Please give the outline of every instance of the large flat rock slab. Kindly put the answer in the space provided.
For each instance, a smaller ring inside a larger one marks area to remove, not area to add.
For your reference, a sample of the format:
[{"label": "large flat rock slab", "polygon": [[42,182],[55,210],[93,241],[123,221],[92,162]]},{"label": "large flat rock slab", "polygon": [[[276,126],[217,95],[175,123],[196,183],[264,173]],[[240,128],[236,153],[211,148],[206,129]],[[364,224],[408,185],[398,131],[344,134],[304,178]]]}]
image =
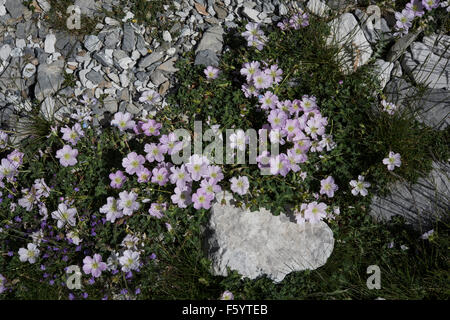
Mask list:
[{"label": "large flat rock slab", "polygon": [[325,264],[334,247],[334,239],[332,231],[325,222],[314,224],[307,223],[302,226],[292,221],[285,215],[274,216],[271,212],[263,208],[258,211],[252,212],[233,206],[231,196],[227,194],[225,198],[226,205],[221,204],[220,198],[211,209],[211,217],[207,228],[205,243],[208,257],[212,262],[213,275],[227,276],[227,268],[238,271],[242,276],[252,279],[265,275],[277,283],[282,281],[288,273],[309,269],[314,270]]}]

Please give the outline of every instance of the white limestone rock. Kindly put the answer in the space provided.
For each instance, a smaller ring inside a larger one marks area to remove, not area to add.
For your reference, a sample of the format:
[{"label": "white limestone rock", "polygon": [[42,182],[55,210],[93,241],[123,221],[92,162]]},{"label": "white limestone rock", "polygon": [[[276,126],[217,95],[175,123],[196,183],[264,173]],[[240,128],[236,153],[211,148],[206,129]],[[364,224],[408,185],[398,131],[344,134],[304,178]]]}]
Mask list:
[{"label": "white limestone rock", "polygon": [[[291,222],[287,216],[283,214],[276,216],[272,215],[269,211],[263,208],[255,212],[238,208],[232,205],[232,195],[219,193],[217,202],[212,206],[210,220],[206,230],[205,245],[208,257],[212,262],[212,271],[214,275],[227,276],[227,268],[238,271],[242,276],[252,279],[265,275],[277,283],[282,281],[286,275],[294,271],[313,270],[325,264],[334,247],[334,239],[332,231],[325,222],[314,224],[307,223],[303,225]],[[225,197],[226,205],[220,204]]]}]

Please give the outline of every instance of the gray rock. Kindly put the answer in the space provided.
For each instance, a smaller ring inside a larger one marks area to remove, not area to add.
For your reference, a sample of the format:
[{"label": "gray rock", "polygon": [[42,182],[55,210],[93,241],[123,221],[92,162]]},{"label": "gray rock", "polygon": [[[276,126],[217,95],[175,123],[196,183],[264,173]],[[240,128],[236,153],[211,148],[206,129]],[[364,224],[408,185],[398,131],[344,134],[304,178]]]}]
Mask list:
[{"label": "gray rock", "polygon": [[35,95],[37,99],[41,101],[45,98],[57,92],[60,88],[64,80],[63,76],[64,60],[57,60],[50,64],[40,64],[37,71],[37,83],[35,89]]},{"label": "gray rock", "polygon": [[37,2],[40,8],[45,12],[46,12],[50,11],[51,7],[50,3],[46,0],[37,0]]},{"label": "gray rock", "polygon": [[439,56],[442,56],[443,58],[450,59],[450,36],[444,34],[440,34],[438,35],[434,34],[429,36],[424,36],[422,41],[433,53]]},{"label": "gray rock", "polygon": [[5,6],[7,10],[10,14],[12,18],[16,19],[22,16],[23,12],[25,11],[26,7],[23,5],[21,0],[6,0],[5,5]]},{"label": "gray rock", "polygon": [[218,67],[219,65],[219,59],[216,53],[210,50],[201,50],[203,51],[198,52],[196,56],[194,64],[197,65],[213,66]]},{"label": "gray rock", "polygon": [[449,60],[438,56],[431,52],[431,51],[427,46],[420,42],[413,42],[411,45],[411,53],[406,52],[402,64],[404,71],[414,78],[417,83],[425,84],[431,88],[442,88],[449,89],[450,73],[450,64]]},{"label": "gray rock", "polygon": [[97,84],[97,85],[104,81],[104,79],[101,73],[94,70],[91,70],[90,72],[86,74],[86,78],[91,81],[95,84]]},{"label": "gray rock", "polygon": [[97,51],[101,48],[103,44],[102,43],[98,37],[94,35],[89,35],[87,36],[86,36],[84,41],[84,45],[89,52]]},{"label": "gray rock", "polygon": [[224,33],[223,29],[220,25],[216,25],[209,28],[208,29],[203,35],[201,40],[197,47],[195,52],[197,53],[203,50],[207,50],[207,49],[211,50],[216,53],[218,53],[222,51],[223,41],[223,33]]},{"label": "gray rock", "polygon": [[280,3],[279,6],[279,15],[282,16],[287,15],[288,11],[288,8],[282,3]]},{"label": "gray rock", "polygon": [[150,79],[151,77],[151,82],[156,86],[158,86],[162,84],[163,83],[168,80],[164,75],[162,71],[158,70],[156,70],[151,74]]},{"label": "gray rock", "polygon": [[94,53],[93,58],[100,63],[105,67],[112,67],[113,65],[113,61],[112,57],[108,56],[105,52],[104,50],[99,52]]},{"label": "gray rock", "polygon": [[283,214],[275,216],[263,208],[255,212],[234,207],[229,194],[225,196],[226,205],[222,205],[223,192],[218,197],[218,201],[212,207],[210,220],[207,227],[205,237],[205,247],[208,257],[212,262],[212,271],[214,275],[227,276],[227,267],[238,272],[244,277],[252,279],[265,275],[277,283],[281,282],[286,275],[294,271],[313,270],[325,264],[334,247],[334,240],[332,231],[324,222],[300,225],[292,222]]},{"label": "gray rock", "polygon": [[326,4],[319,0],[310,0],[307,5],[307,9],[314,14],[320,17],[327,17],[329,13],[332,10]]},{"label": "gray rock", "polygon": [[227,9],[223,7],[218,5],[219,4],[214,4],[213,6],[218,18],[221,19],[225,19],[227,17],[228,13]]},{"label": "gray rock", "polygon": [[171,42],[172,41],[172,37],[169,31],[165,30],[163,33],[163,40],[167,42]]},{"label": "gray rock", "polygon": [[384,88],[389,81],[391,76],[391,72],[394,66],[394,63],[388,62],[385,61],[381,59],[377,59],[374,64],[375,68],[375,71],[380,81],[381,87],[381,89],[385,89]]},{"label": "gray rock", "polygon": [[445,163],[434,162],[432,171],[425,177],[420,178],[414,185],[406,182],[398,182],[392,187],[390,196],[382,197],[374,196],[370,209],[370,214],[379,221],[390,221],[392,217],[397,216],[405,217],[405,222],[411,225],[416,229],[422,232],[427,231],[435,225],[436,221],[447,218],[450,211],[450,195],[449,197],[450,183],[449,179],[450,171],[450,166]]},{"label": "gray rock", "polygon": [[402,109],[414,115],[417,119],[419,121],[427,125],[440,130],[446,129],[450,124],[450,119],[449,115],[450,111],[450,92],[443,89],[428,89],[424,92],[420,92],[414,87],[402,78],[393,78],[386,86],[384,91],[388,101],[392,102]]},{"label": "gray rock", "polygon": [[135,49],[136,41],[134,30],[131,24],[127,23],[124,25],[122,45],[122,50],[126,51],[127,52],[131,52]]},{"label": "gray rock", "polygon": [[339,61],[342,63],[342,71],[347,74],[353,72],[357,68],[367,63],[371,56],[373,51],[372,50],[370,44],[365,37],[354,16],[350,13],[345,13],[330,22],[331,32],[330,36],[326,39],[328,44],[338,45],[340,49],[338,56]]},{"label": "gray rock", "polygon": [[247,17],[251,20],[255,22],[261,23],[261,19],[258,17],[260,13],[260,12],[254,9],[252,9],[248,7],[243,7],[242,12],[243,15]]},{"label": "gray rock", "polygon": [[164,55],[163,51],[156,51],[144,57],[139,61],[138,66],[140,69],[144,69],[156,62],[160,60],[164,57]]},{"label": "gray rock", "polygon": [[337,10],[341,10],[346,8],[347,7],[355,4],[354,0],[329,0],[325,3],[332,9]]},{"label": "gray rock", "polygon": [[101,2],[96,0],[75,0],[75,5],[79,7],[80,7],[81,13],[81,14],[91,16],[97,13],[101,8]]},{"label": "gray rock", "polygon": [[[104,40],[104,44],[106,48],[114,49],[119,41],[120,41],[120,29],[113,29],[107,33]],[[124,38],[124,42],[122,45],[122,49],[127,46],[130,45],[132,46],[132,43],[129,43],[125,44],[125,40]]]},{"label": "gray rock", "polygon": [[381,29],[376,29],[373,23],[373,20],[369,18],[367,14],[359,9],[355,9],[355,13],[360,23],[363,27],[362,28],[365,36],[370,43],[374,44],[381,40],[391,39],[393,36],[389,27],[385,19],[383,18],[380,19],[380,25]]},{"label": "gray rock", "polygon": [[159,70],[168,73],[174,73],[178,71],[180,69],[178,69],[173,66],[177,59],[174,57],[161,64],[162,65],[158,66],[156,70]]},{"label": "gray rock", "polygon": [[24,65],[22,58],[18,57],[13,57],[10,61],[6,68],[1,75],[0,80],[0,88],[3,90],[11,90],[15,92],[20,92],[26,89],[26,85],[22,75],[22,72]]},{"label": "gray rock", "polygon": [[420,26],[416,32],[411,32],[396,41],[389,51],[386,58],[387,61],[392,62],[396,61],[406,50],[410,45],[418,36],[423,30]]}]

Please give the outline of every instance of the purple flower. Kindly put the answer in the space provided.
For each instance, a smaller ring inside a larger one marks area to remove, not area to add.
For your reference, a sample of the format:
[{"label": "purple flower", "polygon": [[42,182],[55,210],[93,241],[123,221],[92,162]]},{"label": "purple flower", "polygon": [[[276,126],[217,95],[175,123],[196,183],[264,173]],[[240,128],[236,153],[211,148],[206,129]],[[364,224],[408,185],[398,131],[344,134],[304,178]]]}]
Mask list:
[{"label": "purple flower", "polygon": [[422,0],[422,4],[425,8],[425,9],[429,11],[433,9],[438,7],[439,5],[439,0]]},{"label": "purple flower", "polygon": [[130,215],[132,215],[134,211],[138,210],[140,206],[139,202],[136,201],[138,196],[137,194],[132,191],[130,192],[124,191],[120,193],[119,194],[118,209],[122,211],[124,215],[132,216]]},{"label": "purple flower", "polygon": [[182,142],[178,140],[177,136],[173,133],[168,134],[170,135],[162,135],[160,139],[160,147],[163,152],[172,155],[182,150],[183,144]]},{"label": "purple flower", "polygon": [[123,186],[124,182],[128,179],[126,177],[121,170],[119,170],[114,173],[109,174],[109,177],[111,181],[110,183],[110,187],[119,189]]},{"label": "purple flower", "polygon": [[298,14],[293,15],[289,21],[290,26],[296,30],[300,29],[301,27],[305,27],[309,25],[309,18],[308,14],[304,13],[300,10]]},{"label": "purple flower", "polygon": [[424,13],[422,2],[419,0],[411,0],[407,5],[406,3],[406,8],[411,11],[414,15],[416,17],[421,17],[423,16],[425,12]]},{"label": "purple flower", "polygon": [[257,61],[253,61],[251,62],[245,63],[243,67],[240,71],[241,74],[246,76],[248,81],[252,80],[253,77],[256,72],[259,71],[260,63]]},{"label": "purple flower", "polygon": [[143,132],[146,136],[157,136],[160,134],[159,130],[162,126],[161,124],[152,119],[149,119],[146,123],[142,124],[142,128]]},{"label": "purple flower", "polygon": [[86,274],[90,274],[95,278],[96,278],[100,277],[101,273],[106,270],[107,266],[106,263],[102,262],[102,257],[98,254],[94,254],[92,258],[88,256],[83,259],[84,266],[83,264],[83,270]]},{"label": "purple flower", "polygon": [[215,194],[221,192],[222,190],[222,189],[218,184],[217,186],[217,182],[212,179],[203,179],[201,182],[200,187],[207,193],[215,197]]},{"label": "purple flower", "polygon": [[338,186],[336,185],[332,176],[329,176],[325,179],[321,180],[321,185],[320,194],[325,194],[330,198],[334,196],[334,193],[337,189],[338,191]]},{"label": "purple flower", "polygon": [[227,290],[223,292],[220,298],[220,300],[234,300],[234,294]]},{"label": "purple flower", "polygon": [[211,201],[215,198],[211,195],[207,193],[202,189],[198,189],[197,192],[192,195],[192,200],[194,208],[198,210],[202,208],[207,209],[211,208]]},{"label": "purple flower", "polygon": [[164,186],[168,181],[168,170],[164,167],[160,167],[162,168],[154,168],[152,171],[152,176],[151,181],[152,183],[156,183],[161,186]]},{"label": "purple flower", "polygon": [[139,99],[140,102],[150,104],[155,104],[159,102],[160,102],[161,98],[159,94],[156,91],[152,90],[148,90],[144,92],[143,92],[142,96]]},{"label": "purple flower", "polygon": [[283,73],[282,69],[278,68],[278,65],[274,64],[276,65],[272,65],[269,69],[265,69],[264,72],[268,75],[272,77],[272,81],[275,83],[279,83],[280,82],[282,78],[281,76]]},{"label": "purple flower", "polygon": [[125,169],[125,170],[129,175],[134,174],[143,169],[143,164],[145,163],[145,159],[142,155],[138,155],[136,152],[132,152],[127,155],[127,157],[122,160],[122,165]]},{"label": "purple flower", "polygon": [[145,144],[145,145],[144,149],[146,153],[146,157],[147,161],[151,163],[151,162],[155,161],[160,162],[164,161],[164,153],[165,155],[164,148],[154,143],[149,143],[151,144]]},{"label": "purple flower", "polygon": [[176,184],[179,187],[183,187],[188,182],[192,181],[191,177],[187,171],[185,166],[184,164],[178,168],[174,166],[170,168],[171,173],[169,177],[172,184]]},{"label": "purple flower", "polygon": [[285,112],[280,110],[271,110],[271,111],[268,117],[268,120],[270,124],[273,129],[281,129],[285,126],[287,118],[287,116]]},{"label": "purple flower", "polygon": [[63,133],[63,135],[62,139],[72,144],[72,145],[76,145],[80,138],[84,136],[84,133],[79,123],[76,123],[72,128],[66,127],[60,129],[61,133]]},{"label": "purple flower", "polygon": [[201,156],[197,154],[193,154],[189,159],[189,161],[186,165],[187,170],[191,175],[192,180],[197,181],[198,181],[202,178],[201,177],[205,175],[207,171],[207,166],[209,165],[209,161],[205,156]]},{"label": "purple flower", "polygon": [[165,203],[152,203],[150,208],[148,212],[149,212],[150,215],[160,219],[164,216],[163,211],[165,211],[167,207],[167,204]]},{"label": "purple flower", "polygon": [[124,131],[128,129],[131,129],[135,127],[135,121],[131,120],[132,119],[132,115],[131,114],[127,112],[127,113],[126,113],[119,112],[115,113],[114,118],[111,122],[111,125],[116,126],[118,127],[120,131]]},{"label": "purple flower", "polygon": [[313,202],[308,204],[304,214],[305,219],[311,223],[316,223],[320,221],[324,218],[326,217],[326,213],[327,205],[323,203],[318,203],[315,201]]},{"label": "purple flower", "polygon": [[272,77],[261,71],[256,71],[254,75],[253,76],[253,82],[256,89],[266,89],[270,87],[271,87],[273,82]]},{"label": "purple flower", "polygon": [[78,150],[76,149],[72,149],[72,147],[68,145],[64,145],[62,149],[58,150],[56,153],[56,158],[60,159],[60,164],[65,167],[74,165],[78,162],[76,158],[78,154]]},{"label": "purple flower", "polygon": [[277,96],[271,92],[270,91],[266,91],[266,93],[260,98],[259,99],[259,103],[261,103],[261,108],[265,110],[272,109],[274,109],[279,100]]},{"label": "purple flower", "polygon": [[205,74],[207,79],[212,80],[217,78],[219,74],[219,69],[212,66],[208,66],[205,70],[204,68],[204,74]]},{"label": "purple flower", "polygon": [[230,179],[231,186],[230,187],[232,191],[242,196],[246,194],[249,188],[249,182],[248,177],[244,176],[237,176],[239,177],[234,177]]},{"label": "purple flower", "polygon": [[287,155],[283,153],[271,158],[270,161],[270,173],[274,175],[281,174],[279,175],[286,176],[288,172],[289,172],[291,167],[290,162],[288,159]]},{"label": "purple flower", "polygon": [[171,199],[173,203],[178,205],[179,208],[187,208],[188,205],[192,203],[191,200],[191,189],[185,186],[181,187],[182,186],[176,186],[174,190],[175,193],[171,196]]},{"label": "purple flower", "polygon": [[151,173],[148,169],[143,167],[143,168],[136,173],[138,177],[138,182],[140,183],[144,183],[149,181],[152,174]]}]

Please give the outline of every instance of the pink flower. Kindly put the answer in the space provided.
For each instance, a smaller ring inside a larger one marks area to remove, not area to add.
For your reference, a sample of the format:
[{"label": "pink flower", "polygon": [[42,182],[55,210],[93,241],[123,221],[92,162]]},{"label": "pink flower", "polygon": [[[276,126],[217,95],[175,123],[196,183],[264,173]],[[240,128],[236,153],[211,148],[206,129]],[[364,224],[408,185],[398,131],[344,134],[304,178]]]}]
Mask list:
[{"label": "pink flower", "polygon": [[72,145],[76,145],[80,138],[84,136],[84,133],[79,123],[77,123],[71,128],[65,127],[60,129],[61,133],[63,133],[63,135],[62,139],[72,144]]},{"label": "pink flower", "polygon": [[193,154],[189,159],[189,161],[186,165],[187,170],[191,175],[192,180],[197,181],[199,181],[203,175],[207,174],[206,173],[207,166],[209,165],[209,161],[205,156],[201,156],[197,154]]},{"label": "pink flower", "polygon": [[249,186],[249,181],[247,177],[245,176],[239,176],[237,177],[238,178],[234,177],[230,179],[231,185],[230,187],[232,191],[242,196],[243,195],[244,195],[248,192]]},{"label": "pink flower", "polygon": [[334,196],[334,193],[337,189],[338,191],[338,186],[336,185],[332,176],[329,176],[325,179],[321,180],[321,185],[320,194],[325,194],[330,198]]},{"label": "pink flower", "polygon": [[160,134],[159,130],[162,126],[161,124],[152,119],[149,119],[146,123],[142,124],[142,129],[144,134],[148,136],[153,136],[151,135],[157,136]]},{"label": "pink flower", "polygon": [[215,197],[207,193],[202,189],[198,189],[196,193],[192,195],[192,201],[194,204],[194,208],[198,210],[202,208],[207,209],[211,208],[211,202],[214,198]]},{"label": "pink flower", "polygon": [[86,274],[90,274],[94,277],[96,278],[100,277],[101,273],[106,270],[107,266],[106,263],[102,262],[102,257],[98,254],[94,254],[93,258],[89,257],[91,256],[86,256],[83,260],[84,265],[83,266],[83,270]]},{"label": "pink flower", "polygon": [[76,149],[72,149],[72,147],[68,145],[64,145],[62,149],[58,150],[56,153],[56,158],[60,159],[60,164],[65,167],[74,165],[78,162],[76,158],[78,154],[78,150]]},{"label": "pink flower", "polygon": [[131,120],[132,119],[132,115],[131,114],[127,112],[127,113],[118,112],[114,115],[114,119],[111,121],[111,125],[117,126],[118,127],[120,131],[124,131],[128,129],[131,129],[135,127],[135,121]]},{"label": "pink flower", "polygon": [[140,102],[150,104],[155,104],[159,102],[160,102],[160,95],[155,91],[150,89],[150,90],[145,91],[139,99]]},{"label": "pink flower", "polygon": [[154,168],[152,171],[152,176],[151,181],[152,183],[156,183],[161,186],[164,186],[168,181],[168,171],[166,168],[162,167],[163,168]]},{"label": "pink flower", "polygon": [[327,205],[323,203],[318,203],[315,201],[313,202],[308,204],[304,214],[306,220],[312,223],[316,223],[320,221],[324,218],[326,217],[326,213]]},{"label": "pink flower", "polygon": [[110,173],[109,176],[110,180],[111,180],[110,185],[113,189],[114,188],[120,189],[123,185],[124,183],[127,179],[126,177],[121,170],[119,170],[115,172],[117,173]]},{"label": "pink flower", "polygon": [[143,169],[143,164],[145,163],[145,159],[142,155],[138,155],[136,152],[132,152],[127,155],[127,157],[122,160],[122,165],[125,169],[126,172],[131,175]]},{"label": "pink flower", "polygon": [[145,144],[144,149],[146,153],[146,157],[147,161],[151,163],[151,162],[155,161],[160,162],[164,161],[164,155],[165,153],[163,149],[166,149],[154,143],[149,143],[151,144]]},{"label": "pink flower", "polygon": [[150,208],[148,212],[149,212],[150,215],[160,219],[164,216],[163,212],[166,210],[167,206],[167,204],[165,203],[152,203]]},{"label": "pink flower", "polygon": [[118,209],[122,211],[124,215],[132,216],[130,215],[132,215],[134,211],[138,210],[140,206],[139,202],[136,201],[138,196],[137,194],[132,191],[130,192],[124,191],[120,193],[119,194]]},{"label": "pink flower", "polygon": [[395,153],[391,151],[390,150],[388,157],[383,159],[383,164],[387,165],[387,167],[389,171],[393,171],[395,168],[396,167],[400,167],[401,165],[401,157],[399,153]]},{"label": "pink flower", "polygon": [[140,183],[144,183],[149,181],[151,177],[152,174],[147,168],[143,167],[138,171],[136,173],[138,177],[138,182]]},{"label": "pink flower", "polygon": [[219,74],[219,69],[212,66],[208,66],[204,71],[205,74],[207,79],[212,80],[217,78]]}]

